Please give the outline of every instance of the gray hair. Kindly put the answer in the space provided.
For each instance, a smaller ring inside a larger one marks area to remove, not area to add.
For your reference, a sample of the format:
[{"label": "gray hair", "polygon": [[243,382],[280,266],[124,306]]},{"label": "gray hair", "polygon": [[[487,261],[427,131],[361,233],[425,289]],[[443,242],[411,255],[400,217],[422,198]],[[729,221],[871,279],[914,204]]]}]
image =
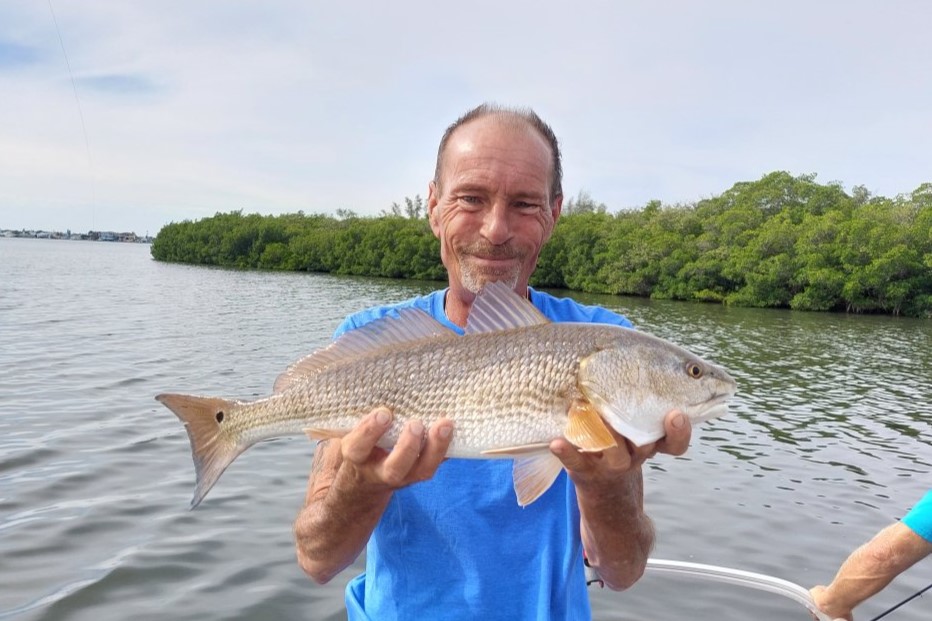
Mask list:
[{"label": "gray hair", "polygon": [[445,149],[453,133],[460,127],[474,120],[488,116],[494,116],[502,120],[531,127],[544,139],[549,146],[552,154],[552,164],[550,194],[551,202],[562,195],[562,172],[561,155],[557,139],[551,127],[546,123],[530,108],[519,108],[502,106],[491,103],[483,103],[467,112],[447,128],[442,137],[438,149],[434,180],[435,185],[439,189]]}]

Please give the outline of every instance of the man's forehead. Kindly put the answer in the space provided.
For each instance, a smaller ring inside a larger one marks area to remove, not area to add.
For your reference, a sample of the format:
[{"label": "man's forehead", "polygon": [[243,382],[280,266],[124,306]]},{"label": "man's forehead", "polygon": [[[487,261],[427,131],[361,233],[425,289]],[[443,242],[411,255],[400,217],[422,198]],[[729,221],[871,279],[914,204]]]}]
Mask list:
[{"label": "man's forehead", "polygon": [[[539,177],[548,183],[552,165],[549,147],[532,127],[517,125],[513,123],[499,123],[476,127],[463,126],[454,133],[445,148],[442,175],[458,177],[467,172],[471,172],[476,176],[493,175],[497,172],[507,172],[524,177]],[[469,124],[478,123],[480,119]]]},{"label": "man's forehead", "polygon": [[537,145],[545,151],[550,152],[550,147],[538,131],[523,118],[509,115],[502,116],[496,115],[488,115],[470,121],[457,128],[450,137],[447,148],[456,143],[460,144],[465,143],[481,144],[505,138]]},{"label": "man's forehead", "polygon": [[461,152],[458,157],[451,157],[447,163],[443,172],[443,179],[453,187],[465,186],[479,188],[485,186],[505,184],[513,189],[519,189],[524,193],[549,193],[549,164],[547,160],[511,152],[506,153],[480,150]]}]

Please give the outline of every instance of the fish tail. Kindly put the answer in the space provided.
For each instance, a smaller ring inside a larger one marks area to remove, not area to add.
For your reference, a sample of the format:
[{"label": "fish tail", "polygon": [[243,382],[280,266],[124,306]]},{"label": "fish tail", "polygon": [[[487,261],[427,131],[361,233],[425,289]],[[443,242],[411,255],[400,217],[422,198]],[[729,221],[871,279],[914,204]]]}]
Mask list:
[{"label": "fish tail", "polygon": [[240,445],[224,432],[223,420],[238,406],[236,402],[214,397],[206,397],[178,394],[159,394],[156,399],[170,409],[184,424],[189,437],[196,474],[196,487],[191,503],[191,508],[196,507],[217,481],[224,471],[246,447]]}]

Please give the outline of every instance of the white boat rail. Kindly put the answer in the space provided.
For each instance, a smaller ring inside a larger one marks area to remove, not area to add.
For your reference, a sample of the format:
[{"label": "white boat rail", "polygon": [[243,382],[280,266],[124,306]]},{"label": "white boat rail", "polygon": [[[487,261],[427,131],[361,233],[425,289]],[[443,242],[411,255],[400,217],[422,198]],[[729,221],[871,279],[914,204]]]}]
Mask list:
[{"label": "white boat rail", "polygon": [[[790,599],[802,605],[819,621],[833,621],[831,617],[820,611],[814,603],[808,590],[800,585],[777,577],[731,568],[689,562],[650,558],[647,562],[647,571],[673,574],[716,581],[770,592]],[[597,580],[597,574],[592,570],[587,568],[592,576]]]}]

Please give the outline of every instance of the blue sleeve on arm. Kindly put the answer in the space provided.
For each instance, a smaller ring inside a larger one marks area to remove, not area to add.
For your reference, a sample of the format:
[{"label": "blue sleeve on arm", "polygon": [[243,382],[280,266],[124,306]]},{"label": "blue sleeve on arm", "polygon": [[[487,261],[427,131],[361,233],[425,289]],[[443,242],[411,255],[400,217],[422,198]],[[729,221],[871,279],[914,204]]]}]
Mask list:
[{"label": "blue sleeve on arm", "polygon": [[913,508],[902,520],[902,522],[924,539],[932,543],[932,490],[930,490]]},{"label": "blue sleeve on arm", "polygon": [[633,324],[625,317],[610,310],[597,306],[583,305],[571,298],[560,298],[530,288],[532,302],[542,313],[553,321],[603,323],[613,325],[617,325],[628,328],[633,328]]}]

